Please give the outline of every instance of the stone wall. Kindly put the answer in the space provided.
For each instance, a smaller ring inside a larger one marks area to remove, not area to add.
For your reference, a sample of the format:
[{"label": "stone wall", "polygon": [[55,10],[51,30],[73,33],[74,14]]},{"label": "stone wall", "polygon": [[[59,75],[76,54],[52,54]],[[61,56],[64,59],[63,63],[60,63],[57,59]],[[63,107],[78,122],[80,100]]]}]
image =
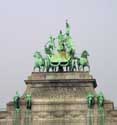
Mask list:
[{"label": "stone wall", "polygon": [[[96,80],[87,72],[65,72],[63,73],[32,73],[25,82],[27,87],[25,92],[24,93],[21,98],[21,108],[20,113],[19,113],[16,118],[15,112],[16,114],[12,101],[7,104],[7,111],[1,112],[0,113],[0,125],[90,125],[88,121],[91,121],[92,125],[101,125],[100,121],[102,117],[100,113],[96,102],[93,108],[94,109],[88,109],[86,96],[87,97],[88,93],[93,93],[96,97],[96,93],[95,89],[97,85]],[[114,110],[114,107],[113,102],[109,101],[110,100],[105,100],[104,107],[104,125],[117,125],[117,110]],[[25,99],[24,97],[26,93],[31,94],[32,94],[32,110],[28,113],[26,109]]]}]

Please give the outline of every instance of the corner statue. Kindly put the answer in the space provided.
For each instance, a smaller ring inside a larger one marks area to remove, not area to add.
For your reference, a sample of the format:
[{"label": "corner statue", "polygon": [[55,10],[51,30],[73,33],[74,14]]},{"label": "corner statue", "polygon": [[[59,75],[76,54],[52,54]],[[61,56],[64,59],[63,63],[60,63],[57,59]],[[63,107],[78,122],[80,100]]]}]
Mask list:
[{"label": "corner statue", "polygon": [[102,108],[104,105],[104,96],[102,92],[101,91],[97,97],[97,100],[99,108]]},{"label": "corner statue", "polygon": [[94,106],[95,102],[95,99],[94,101],[95,96],[91,93],[89,93],[87,97],[88,108],[92,108]]},{"label": "corner statue", "polygon": [[14,105],[15,110],[18,112],[20,111],[20,97],[18,92],[16,92],[16,94],[13,99]]},{"label": "corner statue", "polygon": [[[52,34],[49,38],[49,40],[45,45],[45,49],[44,47],[45,52],[45,56],[44,56],[38,51],[37,50],[34,54],[35,64],[33,70],[34,68],[34,72],[37,67],[39,70],[39,72],[60,72],[77,71],[81,71],[81,70],[85,72],[85,71],[90,71],[90,68],[88,58],[89,55],[87,51],[85,50],[82,52],[81,57],[78,57],[75,52],[75,49],[73,40],[71,36],[70,29],[71,31],[70,24],[69,25],[68,20],[66,20],[66,22],[65,33],[62,32],[62,30],[60,30],[58,35],[57,37],[53,37]],[[86,69],[85,67],[87,67],[87,70]]]},{"label": "corner statue", "polygon": [[32,98],[31,94],[26,94],[25,99],[26,97],[26,106],[27,110],[31,110],[32,106]]}]

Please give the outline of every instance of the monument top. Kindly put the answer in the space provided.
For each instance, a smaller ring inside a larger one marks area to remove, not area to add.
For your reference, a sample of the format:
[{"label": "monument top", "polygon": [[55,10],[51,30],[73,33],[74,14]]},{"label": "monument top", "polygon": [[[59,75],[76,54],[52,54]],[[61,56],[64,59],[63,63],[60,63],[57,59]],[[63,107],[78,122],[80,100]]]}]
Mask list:
[{"label": "monument top", "polygon": [[70,25],[66,19],[66,26],[64,34],[61,29],[57,37],[50,36],[48,42],[45,44],[44,48],[46,56],[45,57],[38,51],[35,52],[34,55],[35,62],[33,70],[34,68],[34,72],[37,67],[39,70],[39,72],[55,72],[74,71],[85,71],[85,67],[88,67],[88,71],[90,71],[90,65],[89,67],[88,57],[89,55],[87,51],[85,50],[82,52],[80,57],[79,58],[76,54],[76,50],[75,49],[73,40],[70,33],[71,31]]}]

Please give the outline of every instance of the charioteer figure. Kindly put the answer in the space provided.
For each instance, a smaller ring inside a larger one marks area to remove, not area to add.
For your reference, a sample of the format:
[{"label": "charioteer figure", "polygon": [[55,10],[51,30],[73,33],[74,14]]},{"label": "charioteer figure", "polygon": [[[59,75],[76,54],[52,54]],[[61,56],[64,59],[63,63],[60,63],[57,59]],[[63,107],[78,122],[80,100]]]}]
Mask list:
[{"label": "charioteer figure", "polygon": [[49,37],[48,46],[52,52],[55,48],[55,38],[52,36]]},{"label": "charioteer figure", "polygon": [[68,20],[66,20],[66,34],[68,35],[69,34],[70,36],[70,30],[71,30],[70,26],[68,22]]},{"label": "charioteer figure", "polygon": [[60,30],[58,37],[58,51],[60,52],[61,51],[65,51],[65,36],[62,34],[62,30]]}]

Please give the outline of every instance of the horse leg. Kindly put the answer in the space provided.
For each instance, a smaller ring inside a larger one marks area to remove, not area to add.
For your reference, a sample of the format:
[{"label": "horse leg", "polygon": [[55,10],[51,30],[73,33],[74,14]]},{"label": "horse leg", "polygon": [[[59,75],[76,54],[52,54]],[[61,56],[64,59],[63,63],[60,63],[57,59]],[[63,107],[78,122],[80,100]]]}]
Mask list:
[{"label": "horse leg", "polygon": [[73,71],[73,68],[72,61],[69,66],[69,71]]},{"label": "horse leg", "polygon": [[66,66],[66,71],[70,71],[71,70],[70,67],[70,63],[69,66]]},{"label": "horse leg", "polygon": [[77,71],[77,60],[75,60],[75,71]]},{"label": "horse leg", "polygon": [[73,64],[71,60],[69,67],[69,71],[72,71],[73,69]]},{"label": "horse leg", "polygon": [[90,71],[90,66],[88,65],[89,73]]},{"label": "horse leg", "polygon": [[71,71],[74,71],[74,64],[72,63],[71,67]]},{"label": "horse leg", "polygon": [[76,64],[74,67],[75,71],[77,71]]},{"label": "horse leg", "polygon": [[83,66],[83,71],[85,71],[85,66]]},{"label": "horse leg", "polygon": [[[87,67],[89,72],[90,72],[90,66],[88,65],[83,66],[85,67],[86,66]],[[84,69],[83,70],[84,72]]]},{"label": "horse leg", "polygon": [[46,71],[49,72],[49,66],[47,66]]},{"label": "horse leg", "polygon": [[63,72],[63,67],[59,65],[59,69],[58,70],[59,72]]},{"label": "horse leg", "polygon": [[52,70],[54,73],[54,67],[53,65]]},{"label": "horse leg", "polygon": [[73,71],[77,71],[77,69],[75,61],[74,60],[73,67]]},{"label": "horse leg", "polygon": [[81,67],[82,66],[78,65],[78,71],[81,71]]},{"label": "horse leg", "polygon": [[54,72],[56,72],[56,67],[54,67]]},{"label": "horse leg", "polygon": [[54,72],[54,67],[52,65],[52,72]]},{"label": "horse leg", "polygon": [[33,67],[33,72],[35,72],[35,70],[36,66]]},{"label": "horse leg", "polygon": [[53,65],[52,67],[52,73],[54,70]]},{"label": "horse leg", "polygon": [[67,65],[66,67],[66,72],[67,70]]},{"label": "horse leg", "polygon": [[41,67],[37,67],[39,68],[39,73],[41,71]]},{"label": "horse leg", "polygon": [[46,67],[46,71],[49,72],[49,66],[50,66],[48,62],[47,61]]},{"label": "horse leg", "polygon": [[42,70],[43,73],[45,71],[45,67],[43,65]]},{"label": "horse leg", "polygon": [[70,65],[68,66],[66,66],[66,71],[70,71]]},{"label": "horse leg", "polygon": [[43,72],[45,71],[45,67],[44,64],[42,68]]}]

